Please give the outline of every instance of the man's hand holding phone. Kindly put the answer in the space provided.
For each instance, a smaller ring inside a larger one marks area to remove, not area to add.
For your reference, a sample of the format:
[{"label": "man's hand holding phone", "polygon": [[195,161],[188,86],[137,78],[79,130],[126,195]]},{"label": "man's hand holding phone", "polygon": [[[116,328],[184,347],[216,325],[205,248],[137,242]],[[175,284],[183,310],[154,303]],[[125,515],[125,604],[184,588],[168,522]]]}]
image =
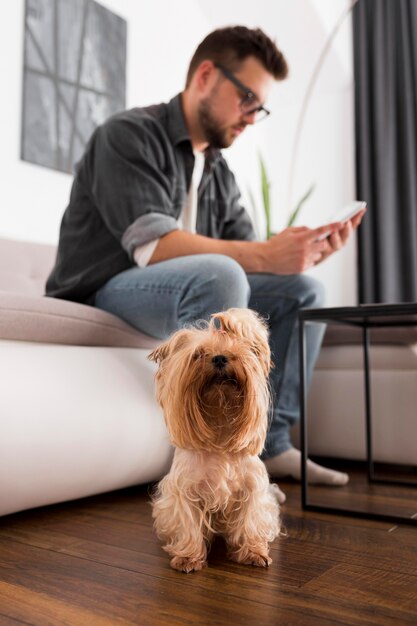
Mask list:
[{"label": "man's hand holding phone", "polygon": [[333,228],[319,237],[319,240],[325,240],[327,244],[327,249],[322,254],[321,262],[330,256],[330,255],[344,247],[352,233],[360,224],[366,212],[366,202],[360,202],[358,201],[346,206],[340,211],[333,215],[332,220],[334,227],[334,217],[339,222],[340,226],[335,229]]},{"label": "man's hand holding phone", "polygon": [[[345,225],[350,221],[352,221],[352,227],[355,228],[359,225],[366,211],[366,202],[360,201],[355,201],[345,206],[345,207],[334,214],[329,218],[329,225],[338,222]],[[332,231],[330,228],[329,231],[322,234],[318,239],[319,240],[325,239],[331,235]]]},{"label": "man's hand holding phone", "polygon": [[359,225],[366,211],[366,203],[358,202],[336,213],[332,221],[320,227],[312,229],[305,227],[290,227],[274,236],[263,244],[266,248],[266,254],[264,260],[266,271],[279,274],[285,274],[300,273],[316,265],[344,246],[352,233]]}]

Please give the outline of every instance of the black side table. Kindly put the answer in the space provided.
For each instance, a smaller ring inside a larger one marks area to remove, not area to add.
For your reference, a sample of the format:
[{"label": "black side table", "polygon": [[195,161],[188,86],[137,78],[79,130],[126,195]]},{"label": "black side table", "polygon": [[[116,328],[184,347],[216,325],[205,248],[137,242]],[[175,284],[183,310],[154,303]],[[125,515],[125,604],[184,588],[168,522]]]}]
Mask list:
[{"label": "black side table", "polygon": [[[309,489],[307,481],[308,435],[307,420],[306,359],[305,325],[311,323],[342,324],[362,329],[365,409],[367,465],[368,481],[374,483],[387,483],[417,488],[417,481],[381,480],[375,476],[372,443],[372,419],[369,356],[370,340],[370,329],[380,328],[417,327],[417,303],[408,303],[404,304],[375,304],[350,307],[312,309],[302,309],[299,313],[300,385],[300,425],[302,461],[302,501],[303,509],[326,512],[387,521],[395,523],[399,522],[417,525],[417,515],[406,517],[398,515],[393,515],[313,504],[309,500]],[[409,435],[415,438],[417,448],[417,406],[416,408],[416,432]]]}]

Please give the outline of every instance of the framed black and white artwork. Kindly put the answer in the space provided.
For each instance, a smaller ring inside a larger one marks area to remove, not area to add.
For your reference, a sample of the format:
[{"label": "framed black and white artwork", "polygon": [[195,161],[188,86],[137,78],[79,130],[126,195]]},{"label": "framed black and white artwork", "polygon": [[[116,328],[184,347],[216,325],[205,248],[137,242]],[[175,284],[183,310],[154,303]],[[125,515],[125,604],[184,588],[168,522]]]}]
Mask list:
[{"label": "framed black and white artwork", "polygon": [[113,114],[125,108],[127,26],[126,21],[93,0],[26,0],[25,11],[23,90],[21,140],[21,156],[23,160],[61,171],[71,173],[95,127]]}]

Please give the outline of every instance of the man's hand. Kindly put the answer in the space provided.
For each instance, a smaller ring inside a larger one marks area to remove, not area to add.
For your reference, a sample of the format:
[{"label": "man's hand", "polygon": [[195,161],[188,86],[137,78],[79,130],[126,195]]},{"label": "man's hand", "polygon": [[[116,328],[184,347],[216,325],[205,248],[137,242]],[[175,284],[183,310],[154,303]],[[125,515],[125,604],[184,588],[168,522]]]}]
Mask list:
[{"label": "man's hand", "polygon": [[329,242],[325,239],[318,241],[319,237],[331,231],[331,237],[340,227],[340,223],[336,223],[313,229],[302,227],[290,227],[275,235],[263,244],[265,248],[264,262],[267,264],[269,272],[279,274],[295,274],[303,272],[321,261],[324,255],[329,253]]},{"label": "man's hand", "polygon": [[[279,274],[290,274],[301,273],[326,259],[345,245],[353,231],[359,226],[366,211],[363,210],[350,220],[344,223],[337,222],[313,229],[305,227],[289,227],[264,243],[267,248],[267,254],[265,258],[271,272]],[[330,232],[329,236],[319,242],[318,238]]]},{"label": "man's hand", "polygon": [[339,228],[332,232],[326,240],[327,245],[326,249],[322,254],[322,258],[317,262],[321,262],[345,246],[353,231],[357,229],[361,222],[366,212],[366,208],[357,214],[352,219],[340,224]]}]

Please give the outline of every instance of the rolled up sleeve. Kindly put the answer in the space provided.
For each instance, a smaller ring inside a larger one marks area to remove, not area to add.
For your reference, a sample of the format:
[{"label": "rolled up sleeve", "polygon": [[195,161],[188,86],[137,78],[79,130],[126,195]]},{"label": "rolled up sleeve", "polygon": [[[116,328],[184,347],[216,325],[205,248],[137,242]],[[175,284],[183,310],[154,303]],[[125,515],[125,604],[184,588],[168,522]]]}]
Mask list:
[{"label": "rolled up sleeve", "polygon": [[132,260],[135,249],[178,228],[173,198],[175,167],[162,130],[154,120],[146,118],[139,124],[132,125],[126,120],[111,120],[101,127],[95,136],[94,155],[94,165],[91,169],[91,187],[96,207],[107,228],[120,243]]},{"label": "rolled up sleeve", "polygon": [[159,238],[174,230],[178,230],[178,224],[176,219],[170,216],[160,213],[152,212],[139,217],[134,223],[129,226],[123,235],[121,241],[122,245],[131,257],[135,248],[142,246],[149,242]]}]

